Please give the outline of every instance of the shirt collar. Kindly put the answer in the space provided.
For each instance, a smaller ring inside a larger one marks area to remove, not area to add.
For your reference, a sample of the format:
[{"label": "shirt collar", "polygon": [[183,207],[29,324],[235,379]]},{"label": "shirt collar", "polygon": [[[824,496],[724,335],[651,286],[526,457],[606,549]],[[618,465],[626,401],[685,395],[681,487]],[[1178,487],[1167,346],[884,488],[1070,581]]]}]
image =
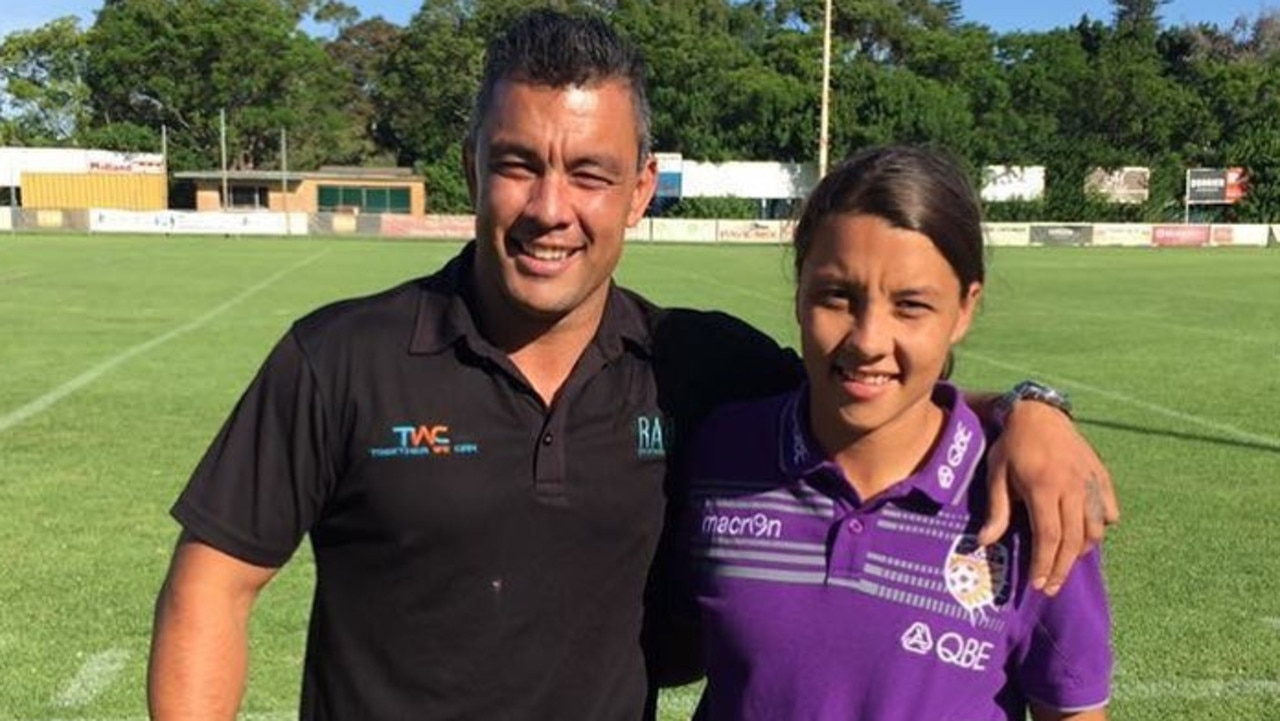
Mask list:
[{"label": "shirt collar", "polygon": [[[930,456],[917,472],[903,481],[903,491],[917,489],[939,505],[957,505],[962,502],[985,453],[986,437],[978,417],[964,402],[957,388],[946,381],[935,384],[932,399],[947,412],[946,422]],[[807,477],[825,469],[833,470],[838,478],[843,476],[838,467],[830,460],[812,435],[808,423],[808,385],[803,385],[793,392],[781,408],[779,443],[779,467],[790,478]]]},{"label": "shirt collar", "polygon": [[[420,295],[410,351],[414,354],[436,354],[464,338],[475,349],[491,347],[479,332],[473,312],[475,301],[472,278],[475,259],[475,241],[471,241],[439,271],[419,282]],[[608,296],[601,324],[593,340],[607,360],[617,357],[629,346],[647,355],[651,354],[651,337],[648,319],[639,299],[610,281]]]}]

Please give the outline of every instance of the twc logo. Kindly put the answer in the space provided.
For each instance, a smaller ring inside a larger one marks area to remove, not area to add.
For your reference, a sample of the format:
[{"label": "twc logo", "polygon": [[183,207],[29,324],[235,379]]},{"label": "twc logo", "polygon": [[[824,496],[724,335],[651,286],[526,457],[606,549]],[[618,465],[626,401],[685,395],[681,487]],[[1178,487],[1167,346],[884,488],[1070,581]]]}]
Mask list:
[{"label": "twc logo", "polygon": [[637,457],[644,458],[665,457],[664,431],[661,416],[642,416],[636,417]]},{"label": "twc logo", "polygon": [[389,446],[370,448],[370,455],[375,458],[401,456],[429,456],[474,455],[479,451],[478,444],[470,442],[456,442],[451,437],[449,426],[436,424],[408,425],[409,424],[392,426],[391,433],[393,444]]}]

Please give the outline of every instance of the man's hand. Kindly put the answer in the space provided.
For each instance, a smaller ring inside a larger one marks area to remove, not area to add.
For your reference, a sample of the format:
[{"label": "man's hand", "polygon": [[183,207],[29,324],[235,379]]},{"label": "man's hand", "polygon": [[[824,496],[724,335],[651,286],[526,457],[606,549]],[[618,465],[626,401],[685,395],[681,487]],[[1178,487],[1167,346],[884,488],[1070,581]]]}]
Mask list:
[{"label": "man's hand", "polygon": [[1026,502],[1032,527],[1032,555],[1030,573],[1033,587],[1053,596],[1060,589],[1076,559],[1102,541],[1108,525],[1119,521],[1119,508],[1109,471],[1066,414],[1045,404],[1032,401],[1015,402],[1007,418],[1004,431],[988,455],[990,499],[987,519],[977,539],[984,546],[997,541],[1008,528],[1014,496]]}]

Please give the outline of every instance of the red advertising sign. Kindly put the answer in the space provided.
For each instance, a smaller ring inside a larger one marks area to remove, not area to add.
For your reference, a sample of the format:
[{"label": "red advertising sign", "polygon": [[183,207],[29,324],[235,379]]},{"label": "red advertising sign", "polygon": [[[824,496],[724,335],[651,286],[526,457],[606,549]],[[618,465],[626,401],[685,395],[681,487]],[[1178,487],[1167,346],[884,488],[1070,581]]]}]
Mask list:
[{"label": "red advertising sign", "polygon": [[1209,245],[1211,234],[1211,225],[1158,225],[1153,227],[1152,234],[1152,241],[1155,246],[1162,247],[1201,247]]},{"label": "red advertising sign", "polygon": [[466,215],[438,215],[418,217],[394,214],[382,214],[381,219],[381,233],[386,236],[395,237],[411,237],[445,239],[469,239],[474,237],[474,216]]}]

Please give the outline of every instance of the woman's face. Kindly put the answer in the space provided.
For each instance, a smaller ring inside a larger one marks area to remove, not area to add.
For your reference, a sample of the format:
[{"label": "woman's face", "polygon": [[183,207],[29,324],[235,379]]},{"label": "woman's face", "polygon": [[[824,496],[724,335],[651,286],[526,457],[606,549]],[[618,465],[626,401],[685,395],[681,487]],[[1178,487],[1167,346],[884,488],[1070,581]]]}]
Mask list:
[{"label": "woman's face", "polygon": [[918,232],[896,228],[878,216],[836,214],[815,225],[808,254],[801,267],[796,307],[801,333],[802,352],[810,384],[811,417],[817,437],[852,440],[879,429],[898,427],[910,430],[927,417],[933,384],[940,378],[950,350],[967,332],[981,289],[980,282],[963,289],[954,270],[927,235]]}]

